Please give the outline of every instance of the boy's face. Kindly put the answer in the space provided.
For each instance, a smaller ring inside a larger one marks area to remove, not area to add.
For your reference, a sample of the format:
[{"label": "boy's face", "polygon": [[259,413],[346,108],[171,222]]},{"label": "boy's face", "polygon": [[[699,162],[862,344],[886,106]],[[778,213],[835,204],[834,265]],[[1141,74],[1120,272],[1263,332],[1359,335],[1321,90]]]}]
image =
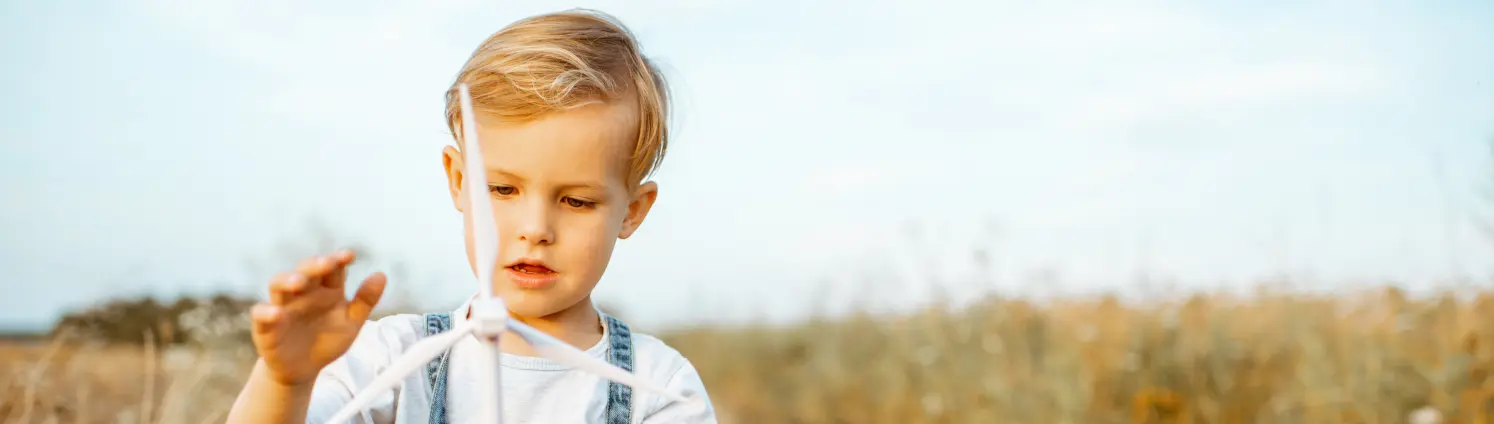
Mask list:
[{"label": "boy's face", "polygon": [[[638,228],[656,197],[656,183],[628,184],[629,164],[639,120],[635,107],[598,103],[548,116],[522,125],[501,122],[483,115],[477,121],[490,197],[499,239],[499,256],[493,282],[493,293],[502,298],[513,313],[526,317],[543,317],[581,307],[590,307],[589,295],[605,271],[617,239],[628,237]],[[452,201],[464,217],[464,231],[469,265],[475,269],[471,220],[490,218],[470,216],[465,185],[463,154],[450,145],[442,153]]]}]

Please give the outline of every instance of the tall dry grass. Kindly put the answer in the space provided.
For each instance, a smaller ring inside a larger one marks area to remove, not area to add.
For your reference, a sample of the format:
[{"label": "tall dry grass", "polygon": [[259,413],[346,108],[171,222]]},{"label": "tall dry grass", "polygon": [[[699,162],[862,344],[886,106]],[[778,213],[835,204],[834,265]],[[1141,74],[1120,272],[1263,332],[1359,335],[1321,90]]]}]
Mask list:
[{"label": "tall dry grass", "polygon": [[[1393,289],[1360,296],[1325,297],[1300,294],[1265,294],[1251,299],[1209,294],[1178,302],[1136,305],[1105,298],[1041,303],[993,298],[959,310],[935,307],[920,313],[894,317],[858,316],[781,328],[754,327],[682,330],[662,335],[697,365],[723,418],[727,423],[1120,423],[1143,422],[1230,423],[1403,423],[1417,409],[1438,411],[1444,423],[1479,423],[1494,386],[1487,376],[1494,359],[1494,290],[1463,298],[1450,295],[1414,300]],[[238,351],[187,345],[148,348],[51,343],[0,348],[4,368],[0,416],[8,422],[76,422],[193,423],[221,421],[251,362]]]},{"label": "tall dry grass", "polygon": [[189,424],[221,422],[248,373],[254,357],[243,355],[237,350],[223,350],[192,346],[166,347],[152,340],[137,346],[102,345],[59,338],[47,343],[15,343],[0,347],[0,363],[4,373],[0,380],[0,419],[7,423],[138,423]]},{"label": "tall dry grass", "polygon": [[696,362],[717,404],[737,422],[868,423],[1117,423],[1150,422],[1221,423],[1404,423],[1416,409],[1433,408],[1448,422],[1476,423],[1494,389],[1487,376],[1494,357],[1494,291],[1463,299],[1450,295],[1416,301],[1393,289],[1365,295],[1332,298],[1298,294],[1265,294],[1248,299],[1221,295],[1199,296],[1183,301],[1130,307],[1114,299],[1074,300],[1044,304],[994,298],[958,312],[940,308],[888,320],[865,316],[785,328],[708,329],[670,334],[667,340]]}]

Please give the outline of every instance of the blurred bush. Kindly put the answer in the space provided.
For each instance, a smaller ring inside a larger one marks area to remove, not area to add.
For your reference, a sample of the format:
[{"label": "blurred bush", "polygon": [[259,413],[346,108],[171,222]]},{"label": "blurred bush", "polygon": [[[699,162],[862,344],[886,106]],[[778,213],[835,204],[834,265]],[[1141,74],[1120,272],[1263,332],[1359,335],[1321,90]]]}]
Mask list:
[{"label": "blurred bush", "polygon": [[66,314],[56,323],[48,335],[52,338],[65,337],[69,339],[92,344],[127,344],[138,345],[149,341],[163,345],[191,345],[207,347],[234,347],[247,346],[251,344],[248,309],[257,301],[251,298],[220,294],[204,298],[182,297],[168,304],[148,296],[113,300],[82,310]]}]

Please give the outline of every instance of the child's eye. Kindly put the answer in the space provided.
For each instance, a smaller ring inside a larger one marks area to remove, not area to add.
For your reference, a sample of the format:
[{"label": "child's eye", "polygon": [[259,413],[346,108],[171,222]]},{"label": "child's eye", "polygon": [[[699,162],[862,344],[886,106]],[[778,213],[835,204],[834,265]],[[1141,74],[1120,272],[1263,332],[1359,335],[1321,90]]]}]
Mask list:
[{"label": "child's eye", "polygon": [[575,208],[589,208],[595,205],[597,202],[587,201],[571,197],[564,198],[564,200],[568,206]]},{"label": "child's eye", "polygon": [[489,185],[489,192],[496,193],[502,195],[511,195],[515,191],[514,187],[502,185]]}]

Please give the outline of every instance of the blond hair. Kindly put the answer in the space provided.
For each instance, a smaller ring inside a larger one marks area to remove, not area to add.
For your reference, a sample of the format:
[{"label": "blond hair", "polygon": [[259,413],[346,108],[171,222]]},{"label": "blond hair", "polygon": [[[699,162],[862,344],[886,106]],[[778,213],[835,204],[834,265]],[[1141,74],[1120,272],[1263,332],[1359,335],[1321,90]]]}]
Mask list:
[{"label": "blond hair", "polygon": [[635,101],[639,117],[638,134],[630,160],[629,181],[636,184],[651,175],[661,163],[668,144],[667,116],[669,103],[667,84],[656,65],[643,55],[633,34],[615,18],[604,13],[582,8],[529,17],[515,22],[487,38],[472,54],[447,92],[445,114],[449,130],[455,135],[460,112],[456,90],[458,84],[467,83],[477,113],[490,113],[507,122],[523,123],[541,118],[547,114],[602,102]]}]

